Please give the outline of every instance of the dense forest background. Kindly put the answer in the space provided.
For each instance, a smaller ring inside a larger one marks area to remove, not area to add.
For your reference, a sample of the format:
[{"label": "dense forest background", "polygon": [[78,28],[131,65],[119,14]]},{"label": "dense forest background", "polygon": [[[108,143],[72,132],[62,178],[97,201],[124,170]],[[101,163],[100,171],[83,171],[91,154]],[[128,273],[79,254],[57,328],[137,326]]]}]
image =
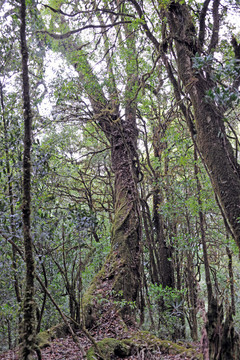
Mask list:
[{"label": "dense forest background", "polygon": [[[80,327],[96,346],[90,334],[91,329],[103,328],[113,312],[127,327],[147,331],[161,339],[187,342],[200,342],[205,359],[239,359],[240,311],[240,267],[239,262],[240,226],[239,107],[240,62],[239,1],[152,0],[30,1],[3,1],[1,5],[0,122],[0,190],[0,351],[5,351],[21,345],[20,359],[30,359],[33,353],[42,358],[35,335],[63,322],[72,335]],[[115,337],[119,337],[114,317]]]}]

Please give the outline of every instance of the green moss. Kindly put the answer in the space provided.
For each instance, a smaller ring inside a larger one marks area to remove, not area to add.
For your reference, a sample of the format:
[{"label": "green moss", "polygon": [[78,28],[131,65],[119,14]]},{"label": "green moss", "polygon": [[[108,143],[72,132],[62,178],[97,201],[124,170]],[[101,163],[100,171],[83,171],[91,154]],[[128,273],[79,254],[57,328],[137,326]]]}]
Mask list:
[{"label": "green moss", "polygon": [[105,275],[105,266],[102,267],[102,268],[97,274],[92,281],[92,282],[88,289],[85,293],[83,297],[82,305],[83,317],[84,323],[86,328],[90,328],[95,321],[97,317],[97,313],[96,298],[97,287],[101,284]]},{"label": "green moss", "polygon": [[[196,360],[203,360],[203,355],[199,353],[192,347],[188,344],[188,348],[185,347],[167,340],[162,340],[153,335],[148,332],[140,331],[136,333],[130,338],[121,340],[110,338],[106,338],[98,342],[97,346],[99,350],[99,354],[93,345],[87,352],[87,360],[96,360],[96,356],[101,354],[102,358],[105,360],[110,360],[112,356],[117,356],[121,357],[130,356],[133,350],[140,350],[146,348],[150,351],[153,351],[159,349],[164,353],[172,355],[183,355],[189,358],[193,358]],[[67,330],[65,325],[60,324],[60,325],[55,326],[46,331],[42,332],[37,335],[37,343],[40,348],[44,348],[50,346],[51,340],[61,337],[65,337],[67,334]]]},{"label": "green moss", "polygon": [[[98,342],[97,345],[101,354],[101,355],[104,359],[105,360],[109,360],[114,356],[122,356],[120,357],[128,356],[132,353],[131,352],[130,346],[123,341],[112,338],[106,338],[101,341]],[[93,346],[88,350],[87,355],[87,360],[96,360],[96,351],[94,347]]]},{"label": "green moss", "polygon": [[44,348],[50,346],[51,339],[52,340],[58,338],[64,337],[68,334],[68,330],[66,325],[64,324],[59,324],[45,331],[39,333],[36,338],[37,346],[38,344],[39,348]]},{"label": "green moss", "polygon": [[[104,359],[105,360],[111,359],[111,356],[117,356],[122,357],[131,355],[132,351],[140,350],[146,348],[150,351],[152,351],[159,349],[164,353],[171,355],[183,355],[189,358],[193,358],[196,360],[203,360],[203,355],[199,353],[192,347],[187,348],[167,340],[163,340],[159,339],[155,336],[147,332],[138,332],[128,339],[119,340],[111,338],[106,338],[99,342],[97,344],[99,351]],[[93,346],[87,351],[87,360],[96,360],[97,352]]]},{"label": "green moss", "polygon": [[101,301],[104,297],[108,298],[110,294],[106,294],[103,292],[98,292],[101,288],[104,281],[109,281],[109,279],[114,278],[113,283],[110,289],[111,290],[113,289],[113,285],[116,280],[115,278],[118,273],[117,269],[119,268],[120,264],[119,265],[120,260],[116,258],[115,251],[111,250],[106,260],[101,269],[92,280],[91,284],[86,292],[83,297],[82,306],[83,312],[83,316],[86,328],[90,328],[93,324],[97,318],[101,317]]},{"label": "green moss", "polygon": [[106,270],[109,266],[110,263],[112,268],[113,265],[112,264],[113,257],[112,259],[112,250],[109,255],[108,255],[104,264],[103,265],[101,270],[96,274],[91,283],[91,284],[88,289],[85,293],[84,295],[82,304],[84,308],[92,302],[94,296],[95,299],[96,295],[96,291],[99,286],[107,277],[111,276],[111,274],[106,272],[108,271]]},{"label": "green moss", "polygon": [[162,340],[153,335],[148,332],[140,331],[141,332],[137,332],[134,336],[129,339],[125,340],[125,343],[128,343],[140,348],[144,345],[146,348],[146,344],[148,348],[153,350],[157,348],[158,347],[160,348],[162,352],[167,353],[171,355],[180,355],[178,354],[184,355],[191,358],[194,357],[194,359],[199,360],[203,360],[203,355],[198,353],[195,349],[191,347],[187,348],[171,341],[166,340]]},{"label": "green moss", "polygon": [[45,348],[49,346],[50,346],[50,341],[52,337],[51,336],[48,331],[42,331],[44,332],[40,332],[37,336],[36,339],[37,345],[38,345],[40,349]]}]

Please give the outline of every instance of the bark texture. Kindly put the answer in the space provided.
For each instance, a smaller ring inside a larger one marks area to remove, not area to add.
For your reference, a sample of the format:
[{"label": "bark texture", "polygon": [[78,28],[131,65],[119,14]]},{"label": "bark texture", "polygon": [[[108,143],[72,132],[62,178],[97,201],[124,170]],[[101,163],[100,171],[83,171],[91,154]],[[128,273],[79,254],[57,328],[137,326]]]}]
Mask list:
[{"label": "bark texture", "polygon": [[117,128],[113,131],[112,139],[112,165],[115,176],[115,216],[112,228],[112,249],[115,253],[117,258],[121,259],[121,270],[114,287],[117,292],[122,291],[124,299],[128,301],[136,301],[138,291],[140,276],[139,268],[140,264],[140,250],[141,228],[141,216],[139,206],[139,200],[137,186],[138,176],[137,155],[136,151],[137,143],[137,130],[135,120],[135,116],[130,113],[124,125]]},{"label": "bark texture", "polygon": [[[134,107],[126,107],[125,115],[125,119],[116,121],[116,119],[120,119],[120,113],[103,118],[99,112],[95,114],[99,119],[99,125],[105,133],[111,144],[112,169],[113,169],[115,181],[114,192],[115,211],[114,220],[112,226],[111,250],[102,270],[96,277],[85,298],[89,300],[88,297],[97,293],[104,287],[102,294],[103,297],[117,299],[121,305],[121,313],[127,322],[131,317],[132,313],[130,304],[137,301],[140,282],[140,250],[141,228],[141,218],[138,191],[137,187],[139,171],[137,149],[137,139],[138,133],[136,125],[136,116]],[[95,316],[91,311],[96,311],[91,308],[88,312],[90,312],[91,326]],[[87,313],[87,326],[89,321]]]}]

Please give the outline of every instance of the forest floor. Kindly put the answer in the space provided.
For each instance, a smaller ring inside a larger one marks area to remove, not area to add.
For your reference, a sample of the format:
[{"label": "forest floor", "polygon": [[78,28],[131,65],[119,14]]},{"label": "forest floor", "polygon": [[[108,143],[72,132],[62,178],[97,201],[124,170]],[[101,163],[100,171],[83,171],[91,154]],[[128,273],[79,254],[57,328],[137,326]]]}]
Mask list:
[{"label": "forest floor", "polygon": [[[139,329],[135,322],[129,322],[129,326],[124,325],[122,319],[117,311],[113,301],[109,301],[101,304],[101,316],[99,320],[95,322],[89,333],[85,333],[79,330],[76,334],[82,350],[70,335],[56,335],[48,342],[48,346],[42,349],[41,348],[42,360],[83,360],[82,349],[86,353],[93,343],[90,339],[93,338],[95,343],[107,338],[114,338],[119,340],[126,339],[132,339],[132,337],[139,333]],[[111,360],[196,360],[202,358],[201,355],[200,344],[186,344],[186,347],[182,342],[180,348],[182,349],[180,355],[174,348],[175,344],[166,341],[165,347],[162,348],[160,343],[157,342],[158,338],[154,338],[151,343],[148,341],[151,334],[147,332],[142,332],[144,336],[136,341],[140,341],[140,346],[134,346],[131,353],[131,356],[123,357],[111,356]],[[1,353],[0,354],[0,360],[19,360],[18,348]],[[186,356],[187,348],[193,348],[192,355],[190,356]],[[48,335],[50,332],[54,327],[47,331]],[[106,293],[101,297],[106,298]],[[166,347],[168,350],[162,350]],[[173,355],[174,353],[178,353],[178,355]],[[97,291],[102,291],[101,289]]]},{"label": "forest floor", "polygon": [[[49,346],[41,350],[42,356],[42,360],[82,360],[83,358],[82,354],[77,344],[73,340],[71,336],[66,336],[68,337],[62,338],[54,339]],[[194,357],[189,358],[182,354],[176,355],[165,354],[160,351],[160,349],[153,352],[151,352],[146,348],[145,348],[132,355],[124,358],[114,357],[114,360],[158,360],[194,360]],[[0,360],[18,360],[18,349],[14,349],[0,354]],[[81,345],[85,352],[87,351],[92,344],[90,340],[82,333],[78,332],[78,337]],[[98,339],[94,338],[97,342],[100,338]]]}]

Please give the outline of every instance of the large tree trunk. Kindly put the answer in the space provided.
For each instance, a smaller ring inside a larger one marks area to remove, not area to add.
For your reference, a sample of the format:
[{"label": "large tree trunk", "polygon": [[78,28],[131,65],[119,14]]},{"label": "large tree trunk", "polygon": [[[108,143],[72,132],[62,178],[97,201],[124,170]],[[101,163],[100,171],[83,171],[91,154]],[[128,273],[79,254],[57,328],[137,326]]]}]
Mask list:
[{"label": "large tree trunk", "polygon": [[[107,81],[102,85],[97,76],[97,68],[93,68],[91,64],[91,57],[85,50],[80,37],[76,40],[67,40],[61,50],[79,74],[79,80],[84,91],[83,97],[87,97],[91,106],[89,113],[89,120],[95,122],[104,133],[110,144],[111,154],[111,167],[114,173],[114,200],[115,214],[112,226],[111,250],[101,270],[96,276],[84,297],[83,306],[86,327],[91,327],[95,321],[110,309],[112,304],[117,302],[121,308],[121,313],[126,321],[131,319],[131,309],[137,300],[140,282],[140,252],[141,226],[140,205],[137,184],[139,180],[139,163],[137,151],[137,144],[138,132],[136,122],[136,92],[138,81],[138,68],[135,45],[136,39],[134,29],[126,23],[121,31],[117,30],[116,38],[127,58],[123,70],[123,74],[125,90],[120,86],[120,91],[116,84],[118,80],[119,70],[110,55],[112,50],[110,45],[112,40],[108,38],[108,34],[105,30],[105,17],[99,12],[97,16],[99,22],[103,28],[102,33],[106,72]],[[79,112],[79,118],[87,119],[85,109]],[[61,39],[66,37],[56,34],[52,34],[52,38]],[[102,306],[102,300],[108,300],[107,306]],[[90,4],[94,11],[96,5],[94,1]],[[111,16],[112,22],[116,21]],[[63,17],[60,22],[64,22]]]},{"label": "large tree trunk", "polygon": [[[127,266],[129,272],[130,278],[135,292],[138,286],[139,266],[139,241],[141,238],[141,227],[139,201],[138,191],[137,187],[139,167],[138,166],[137,141],[138,133],[135,120],[135,115],[130,112],[125,121],[115,127],[112,133],[111,139],[112,155],[112,167],[115,177],[115,216],[112,228],[112,244],[113,250],[117,252],[119,256],[129,260]],[[132,299],[137,297],[134,295],[127,295],[130,291],[126,289],[126,298]],[[126,287],[124,284],[122,290]]]},{"label": "large tree trunk", "polygon": [[115,280],[114,289],[117,293],[122,292],[123,298],[128,301],[136,301],[140,279],[140,250],[141,228],[141,217],[139,205],[139,199],[137,186],[138,176],[138,163],[136,149],[137,131],[136,126],[130,117],[126,122],[125,126],[120,132],[120,126],[115,129],[112,138],[112,165],[115,176],[115,217],[112,229],[112,251],[120,261],[121,265]]},{"label": "large tree trunk", "polygon": [[[98,294],[103,298],[119,302],[121,309],[121,314],[126,323],[133,321],[131,307],[137,300],[140,281],[140,250],[141,228],[141,220],[138,191],[137,187],[138,177],[138,159],[136,151],[137,141],[137,131],[135,119],[131,112],[121,124],[114,124],[111,134],[112,166],[115,177],[115,214],[114,221],[112,225],[112,244],[110,253],[101,271],[97,275],[84,298],[85,317],[86,327],[91,327],[97,318],[99,312],[97,303],[94,299]],[[100,312],[103,314],[103,307]]]}]

